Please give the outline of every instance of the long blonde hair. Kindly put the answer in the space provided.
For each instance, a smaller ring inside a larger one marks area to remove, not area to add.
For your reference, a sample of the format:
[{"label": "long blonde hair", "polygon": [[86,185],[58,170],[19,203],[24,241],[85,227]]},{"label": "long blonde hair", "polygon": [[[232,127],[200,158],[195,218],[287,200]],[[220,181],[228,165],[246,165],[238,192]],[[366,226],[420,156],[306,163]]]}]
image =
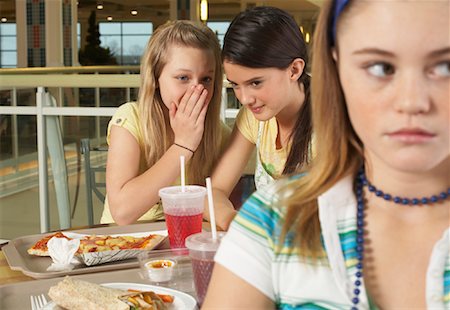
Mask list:
[{"label": "long blonde hair", "polygon": [[329,33],[333,4],[333,0],[324,3],[319,16],[314,36],[312,54],[312,74],[311,91],[313,130],[315,137],[316,154],[310,167],[308,174],[289,185],[287,189],[295,192],[283,202],[287,207],[287,212],[281,236],[283,240],[289,231],[294,230],[297,237],[296,241],[300,249],[300,254],[317,257],[322,253],[317,198],[341,179],[348,175],[355,175],[362,162],[362,145],[352,127],[349,119],[336,65],[332,56],[332,45]]},{"label": "long blonde hair", "polygon": [[191,22],[178,20],[179,21],[170,21],[158,27],[147,44],[146,51],[142,58],[141,65],[141,84],[138,99],[139,112],[142,120],[141,127],[144,138],[144,152],[148,167],[154,165],[163,155],[170,146],[169,136],[166,128],[171,128],[164,116],[164,109],[166,109],[157,86],[158,80],[164,67],[168,61],[167,57],[170,46],[176,45],[197,48],[213,52],[215,63],[214,92],[208,107],[205,121],[203,138],[190,163],[188,178],[191,184],[204,184],[206,178],[211,172],[215,163],[219,159],[222,134],[220,116],[221,93],[223,81],[223,74],[221,62],[220,47],[218,40],[213,31],[204,25]]}]

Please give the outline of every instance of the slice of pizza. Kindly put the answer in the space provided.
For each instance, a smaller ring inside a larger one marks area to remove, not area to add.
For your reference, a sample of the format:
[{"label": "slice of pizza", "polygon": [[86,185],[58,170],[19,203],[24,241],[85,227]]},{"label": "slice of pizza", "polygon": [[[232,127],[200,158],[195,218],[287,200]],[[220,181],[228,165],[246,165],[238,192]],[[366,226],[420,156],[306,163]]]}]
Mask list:
[{"label": "slice of pizza", "polygon": [[32,255],[41,256],[49,256],[47,244],[50,239],[54,237],[61,238],[65,238],[69,240],[71,240],[72,239],[66,236],[61,232],[57,232],[50,235],[45,236],[33,245],[32,247],[27,250],[28,254]]},{"label": "slice of pizza", "polygon": [[88,236],[80,240],[80,247],[77,253],[85,253],[98,252],[118,250],[150,250],[157,246],[165,237],[161,235],[153,234],[144,237],[122,236],[98,236],[94,235]]},{"label": "slice of pizza", "polygon": [[[154,234],[150,234],[147,236],[142,237],[124,236],[89,235],[80,239],[80,245],[77,254],[118,250],[150,250],[157,246],[165,237],[161,235]],[[45,256],[49,256],[47,244],[52,237],[65,238],[71,240],[72,239],[59,232],[46,236],[41,239],[28,250],[28,253],[32,255]]]}]

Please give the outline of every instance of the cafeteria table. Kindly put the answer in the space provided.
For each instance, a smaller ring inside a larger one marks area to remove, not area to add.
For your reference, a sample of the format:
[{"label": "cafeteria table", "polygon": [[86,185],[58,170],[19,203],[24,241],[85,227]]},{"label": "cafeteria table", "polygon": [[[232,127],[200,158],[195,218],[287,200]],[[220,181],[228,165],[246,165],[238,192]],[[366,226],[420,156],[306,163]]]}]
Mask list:
[{"label": "cafeteria table", "polygon": [[[47,293],[49,288],[63,279],[63,275],[56,277],[45,277],[36,279],[27,275],[20,271],[12,270],[7,261],[4,251],[5,247],[0,250],[0,309],[31,309],[29,296],[43,293]],[[94,272],[88,272],[80,274],[68,274],[74,278],[84,280],[95,283],[132,283],[156,285],[145,278],[137,263],[132,268],[122,269],[111,269],[106,271]],[[160,285],[183,292],[195,297],[192,269],[189,257],[184,254],[179,261],[179,276],[172,281]],[[156,231],[165,228],[165,222],[148,223],[148,231]],[[135,224],[126,226],[114,226],[124,233],[128,229],[136,231],[136,225],[144,225],[142,224]],[[103,226],[94,230],[96,234],[100,234],[99,231],[108,231],[108,226]],[[93,229],[90,228],[78,230],[76,232],[88,233]],[[86,269],[97,270],[95,265],[91,267],[83,267]],[[171,250],[161,250],[161,254]],[[204,227],[208,230],[209,226],[205,223]],[[11,245],[15,239],[10,241]]]}]

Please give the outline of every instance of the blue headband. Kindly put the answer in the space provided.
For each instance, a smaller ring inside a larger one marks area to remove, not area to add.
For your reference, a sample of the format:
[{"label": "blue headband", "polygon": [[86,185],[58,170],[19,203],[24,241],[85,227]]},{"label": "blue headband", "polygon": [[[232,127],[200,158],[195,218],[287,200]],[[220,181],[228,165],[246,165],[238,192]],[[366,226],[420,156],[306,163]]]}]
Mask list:
[{"label": "blue headband", "polygon": [[331,29],[330,33],[331,37],[331,45],[335,45],[336,39],[336,33],[337,23],[339,16],[342,12],[350,0],[335,0],[334,3],[334,8],[332,18]]}]

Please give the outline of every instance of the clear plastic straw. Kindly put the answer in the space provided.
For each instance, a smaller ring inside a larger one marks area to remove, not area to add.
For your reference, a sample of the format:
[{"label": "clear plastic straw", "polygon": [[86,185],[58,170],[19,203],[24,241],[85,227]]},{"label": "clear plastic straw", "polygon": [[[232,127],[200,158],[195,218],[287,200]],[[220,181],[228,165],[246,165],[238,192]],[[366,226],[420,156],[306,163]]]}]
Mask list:
[{"label": "clear plastic straw", "polygon": [[214,208],[212,190],[211,178],[207,177],[206,180],[207,191],[209,210],[210,220],[212,236],[213,240],[217,240],[217,231],[215,219],[215,215]]},{"label": "clear plastic straw", "polygon": [[180,161],[181,179],[181,191],[184,192],[185,192],[186,188],[185,190],[185,158],[184,156],[180,156]]}]

